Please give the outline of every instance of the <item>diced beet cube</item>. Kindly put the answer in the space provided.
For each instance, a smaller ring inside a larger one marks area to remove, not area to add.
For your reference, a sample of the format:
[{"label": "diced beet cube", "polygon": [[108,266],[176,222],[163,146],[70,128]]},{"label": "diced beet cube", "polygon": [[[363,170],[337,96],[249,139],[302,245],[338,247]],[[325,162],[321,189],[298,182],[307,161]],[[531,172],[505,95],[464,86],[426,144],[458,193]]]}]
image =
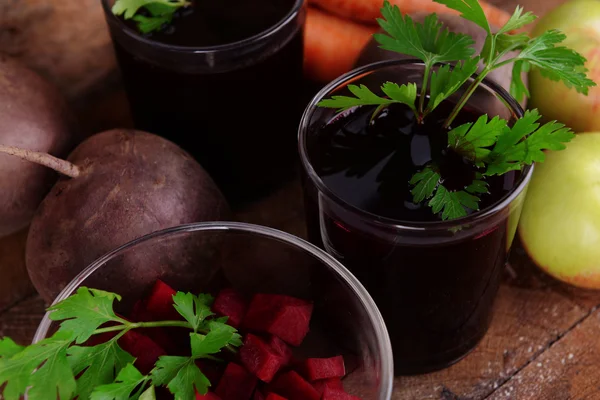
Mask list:
[{"label": "diced beet cube", "polygon": [[260,332],[270,333],[277,336],[289,344],[296,346],[300,345],[308,332],[310,320],[313,308],[313,304],[304,300],[284,295],[264,294],[258,294],[253,297],[243,322],[243,326],[248,329]]},{"label": "diced beet cube", "polygon": [[304,375],[311,381],[337,377],[343,377],[345,374],[345,370],[344,361],[342,356],[335,356],[337,357],[325,358],[309,358],[304,362],[303,369]]},{"label": "diced beet cube", "polygon": [[247,304],[242,294],[234,289],[230,288],[227,288],[220,291],[213,304],[212,309],[217,315],[229,317],[227,323],[232,326],[238,328],[245,316],[247,308]]},{"label": "diced beet cube", "polygon": [[196,390],[196,400],[221,400],[219,396],[212,392],[208,392],[204,395],[199,394]]},{"label": "diced beet cube", "polygon": [[155,319],[160,320],[178,320],[182,318],[180,314],[173,308],[173,297],[177,292],[161,280],[157,280],[154,285],[150,295],[148,297],[145,302],[146,310],[152,314]]},{"label": "diced beet cube", "polygon": [[253,400],[266,400],[266,398],[264,394],[259,390],[256,390],[253,397]]},{"label": "diced beet cube", "polygon": [[290,400],[319,400],[321,396],[315,388],[295,371],[290,371],[280,375],[273,381],[272,388],[276,393],[286,397]]},{"label": "diced beet cube", "polygon": [[251,334],[247,334],[244,341],[244,345],[239,349],[240,360],[247,370],[264,382],[270,382],[281,367],[281,356],[274,352],[271,347],[266,344],[263,340],[256,336]]},{"label": "diced beet cube", "polygon": [[266,398],[265,400],[287,400],[287,399],[277,394],[273,393],[269,393]]},{"label": "diced beet cube", "polygon": [[144,374],[148,374],[153,367],[160,356],[167,355],[166,351],[159,345],[150,338],[133,330],[131,330],[121,337],[118,342],[122,349],[128,352],[137,359],[133,364]]},{"label": "diced beet cube", "polygon": [[292,357],[292,351],[290,347],[282,340],[278,337],[274,335],[271,335],[269,341],[269,345],[274,351],[276,353],[281,356],[281,363],[283,367],[290,364]]},{"label": "diced beet cube", "polygon": [[343,391],[344,390],[342,382],[340,378],[336,377],[337,378],[332,378],[320,380],[313,382],[313,385],[317,391],[321,394],[324,392],[325,388],[326,388]]},{"label": "diced beet cube", "polygon": [[342,390],[329,388],[325,388],[321,400],[361,400],[360,398],[349,394]]},{"label": "diced beet cube", "polygon": [[243,367],[237,364],[230,362],[227,366],[223,375],[220,380],[215,392],[223,400],[250,400],[257,383],[257,378],[251,374]]}]

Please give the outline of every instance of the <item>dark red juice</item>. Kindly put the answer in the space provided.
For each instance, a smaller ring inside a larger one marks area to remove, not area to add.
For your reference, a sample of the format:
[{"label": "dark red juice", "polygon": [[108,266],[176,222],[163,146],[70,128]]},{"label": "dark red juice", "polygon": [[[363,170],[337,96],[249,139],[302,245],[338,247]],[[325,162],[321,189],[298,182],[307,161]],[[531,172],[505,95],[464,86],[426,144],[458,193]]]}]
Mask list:
[{"label": "dark red juice", "polygon": [[[300,98],[302,79],[304,10],[297,10],[296,0],[255,0],[251,1],[234,0],[226,2],[194,1],[191,7],[178,11],[172,23],[158,32],[143,36],[136,32],[140,43],[134,43],[112,24],[113,41],[132,111],[136,128],[159,134],[175,142],[191,153],[210,174],[231,202],[238,203],[256,198],[291,175],[295,164],[297,126],[304,106]],[[120,21],[121,28],[133,33],[136,28],[133,22]],[[263,33],[276,30],[265,39]],[[193,49],[199,49],[199,54],[195,55]]]},{"label": "dark red juice", "polygon": [[[307,143],[309,161],[327,188],[350,207],[345,210],[320,202],[318,192],[309,179],[305,179],[307,220],[310,240],[335,256],[363,283],[381,310],[391,337],[397,375],[427,372],[444,367],[458,360],[474,347],[486,332],[490,322],[492,308],[508,253],[509,232],[507,216],[493,226],[485,227],[482,234],[461,238],[449,231],[446,238],[435,239],[425,231],[416,231],[405,236],[392,230],[385,232],[373,227],[379,222],[387,224],[393,219],[398,225],[442,221],[426,204],[414,204],[409,183],[412,176],[431,161],[439,166],[444,185],[450,189],[462,189],[472,181],[477,170],[469,163],[447,149],[447,132],[441,125],[454,104],[443,104],[421,124],[417,123],[412,111],[403,105],[393,105],[383,111],[373,122],[369,122],[374,108],[365,106],[344,112],[323,126]],[[500,177],[487,178],[490,193],[481,197],[480,207],[484,209],[495,205],[513,189],[520,175],[513,172]],[[465,109],[455,121],[454,126],[477,120],[478,114]],[[347,211],[354,208],[361,212]]]}]

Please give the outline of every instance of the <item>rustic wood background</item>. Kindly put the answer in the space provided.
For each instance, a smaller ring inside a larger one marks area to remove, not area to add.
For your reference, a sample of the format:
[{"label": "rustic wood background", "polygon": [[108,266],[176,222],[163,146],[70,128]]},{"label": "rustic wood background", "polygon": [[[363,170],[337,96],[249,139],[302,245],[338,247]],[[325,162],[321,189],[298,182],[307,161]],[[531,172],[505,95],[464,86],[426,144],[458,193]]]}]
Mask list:
[{"label": "rustic wood background", "polygon": [[[443,371],[421,376],[396,378],[393,400],[409,400],[440,399],[446,400],[509,399],[529,400],[600,399],[600,340],[597,335],[600,330],[600,293],[572,288],[553,280],[539,271],[529,260],[517,241],[497,301],[494,321],[489,332],[477,349],[459,363]],[[61,88],[79,114],[85,130],[95,132],[112,127],[129,125],[127,103],[120,88],[119,77],[99,0],[0,0],[0,50],[24,61]],[[44,303],[35,293],[27,278],[23,258],[26,231],[0,240],[0,336],[10,336],[24,344],[29,343],[44,312]],[[238,211],[239,220],[270,226],[301,236],[305,235],[299,182],[292,182],[262,202]],[[565,0],[491,0],[510,11],[519,3],[540,16]],[[68,42],[69,52],[63,51]]]}]

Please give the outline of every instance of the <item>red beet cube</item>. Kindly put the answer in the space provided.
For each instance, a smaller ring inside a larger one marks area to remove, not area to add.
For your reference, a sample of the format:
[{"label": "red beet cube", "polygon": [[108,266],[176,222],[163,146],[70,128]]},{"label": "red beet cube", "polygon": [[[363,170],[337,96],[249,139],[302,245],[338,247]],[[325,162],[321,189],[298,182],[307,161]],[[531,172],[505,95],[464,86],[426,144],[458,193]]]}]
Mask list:
[{"label": "red beet cube", "polygon": [[265,400],[287,400],[287,399],[274,393],[269,393],[266,398]]},{"label": "red beet cube", "polygon": [[150,338],[133,330],[131,330],[121,337],[118,342],[122,349],[128,352],[136,358],[134,365],[144,374],[148,374],[153,367],[160,356],[167,355],[166,351],[159,345]]},{"label": "red beet cube", "polygon": [[335,356],[337,357],[325,358],[310,358],[305,361],[303,367],[304,375],[311,381],[337,377],[343,377],[345,374],[345,370],[344,361],[342,356]]},{"label": "red beet cube", "polygon": [[292,358],[292,351],[290,347],[282,340],[278,337],[274,335],[271,335],[268,343],[275,353],[281,357],[281,362],[282,366],[289,365]]},{"label": "red beet cube", "polygon": [[253,400],[266,400],[266,398],[264,394],[261,391],[257,390],[256,390],[253,397]]},{"label": "red beet cube", "polygon": [[231,288],[227,288],[220,291],[215,300],[212,309],[217,315],[229,317],[227,323],[232,326],[238,328],[240,325],[246,313],[247,308],[247,304],[241,293]]},{"label": "red beet cube", "polygon": [[202,395],[197,392],[196,393],[196,400],[221,400],[219,396],[212,392],[209,392],[204,395]]},{"label": "red beet cube", "polygon": [[243,367],[237,364],[230,362],[227,366],[223,375],[220,380],[215,392],[223,400],[250,400],[257,383],[257,378],[251,374]]},{"label": "red beet cube", "polygon": [[250,304],[244,320],[243,324],[247,329],[262,332],[270,333],[277,336],[289,344],[296,346],[300,345],[308,332],[310,320],[313,308],[313,304],[307,301],[284,295],[264,294],[257,294],[253,298]]},{"label": "red beet cube", "polygon": [[338,390],[329,388],[325,388],[321,400],[361,400],[360,398],[349,394],[342,390]]},{"label": "red beet cube", "polygon": [[342,391],[344,390],[342,382],[340,378],[336,377],[337,378],[332,378],[320,380],[313,382],[313,385],[318,392],[322,394],[324,392],[325,388],[333,389],[334,390]]},{"label": "red beet cube", "polygon": [[319,400],[321,397],[317,390],[308,382],[295,371],[290,371],[278,376],[274,381],[272,387],[274,392],[286,397],[290,400]]},{"label": "red beet cube", "polygon": [[263,340],[256,336],[251,334],[247,334],[243,344],[239,351],[240,359],[245,368],[261,380],[265,382],[270,382],[281,367],[281,356],[274,352],[271,347],[266,344]]},{"label": "red beet cube", "polygon": [[160,320],[178,320],[182,318],[180,314],[173,308],[173,297],[176,293],[176,291],[160,280],[157,280],[154,285],[150,295],[148,297],[145,302],[146,310],[152,314],[155,319]]}]

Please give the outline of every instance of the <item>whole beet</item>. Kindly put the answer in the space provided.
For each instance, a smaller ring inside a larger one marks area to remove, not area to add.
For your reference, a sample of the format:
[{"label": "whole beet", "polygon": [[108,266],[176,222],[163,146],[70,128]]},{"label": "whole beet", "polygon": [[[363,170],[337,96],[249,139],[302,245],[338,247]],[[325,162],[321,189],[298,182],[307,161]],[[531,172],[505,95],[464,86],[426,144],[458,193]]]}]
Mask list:
[{"label": "whole beet", "polygon": [[[102,255],[132,240],[155,231],[187,223],[210,220],[220,220],[229,218],[229,209],[222,195],[210,177],[191,156],[173,143],[153,134],[131,130],[111,130],[94,135],[83,142],[72,152],[68,159],[71,164],[61,165],[62,172],[70,177],[61,178],[42,202],[31,224],[26,247],[26,264],[34,286],[46,301],[51,301],[83,269]],[[123,264],[123,276],[110,275],[107,279],[127,281],[130,274],[143,273],[141,267]],[[156,261],[158,255],[149,257]]]},{"label": "whole beet", "polygon": [[[0,145],[22,147],[60,157],[65,156],[74,146],[73,130],[73,119],[59,91],[35,73],[19,63],[0,54]],[[58,177],[55,172],[45,167],[0,153],[0,236],[9,235],[26,226],[34,215],[35,211]]]}]

